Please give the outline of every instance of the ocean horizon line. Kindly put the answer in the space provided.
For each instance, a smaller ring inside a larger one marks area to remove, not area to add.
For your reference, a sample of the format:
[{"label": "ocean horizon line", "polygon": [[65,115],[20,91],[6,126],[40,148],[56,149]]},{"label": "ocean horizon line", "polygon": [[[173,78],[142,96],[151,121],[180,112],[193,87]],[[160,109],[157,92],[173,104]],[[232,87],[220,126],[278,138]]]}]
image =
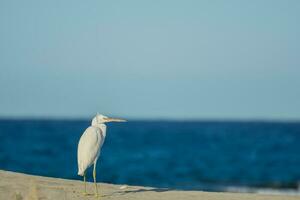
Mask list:
[{"label": "ocean horizon line", "polygon": [[[160,117],[124,117],[127,121],[128,122],[188,122],[202,122],[207,123],[211,122],[218,123],[253,123],[300,123],[300,119],[289,119],[281,118],[283,119],[273,118],[220,118],[209,117],[205,118],[182,118]],[[3,121],[58,121],[89,121],[91,117],[84,117],[74,116],[76,117],[68,116],[0,116],[0,120]]]}]

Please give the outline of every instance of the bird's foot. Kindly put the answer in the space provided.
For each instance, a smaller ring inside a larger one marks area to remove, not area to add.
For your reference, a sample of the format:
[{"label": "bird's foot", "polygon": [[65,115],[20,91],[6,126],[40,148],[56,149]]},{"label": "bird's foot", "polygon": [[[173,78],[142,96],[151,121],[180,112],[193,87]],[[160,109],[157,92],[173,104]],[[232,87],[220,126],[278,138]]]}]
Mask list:
[{"label": "bird's foot", "polygon": [[88,196],[90,195],[86,192],[83,192],[82,195],[84,196]]}]

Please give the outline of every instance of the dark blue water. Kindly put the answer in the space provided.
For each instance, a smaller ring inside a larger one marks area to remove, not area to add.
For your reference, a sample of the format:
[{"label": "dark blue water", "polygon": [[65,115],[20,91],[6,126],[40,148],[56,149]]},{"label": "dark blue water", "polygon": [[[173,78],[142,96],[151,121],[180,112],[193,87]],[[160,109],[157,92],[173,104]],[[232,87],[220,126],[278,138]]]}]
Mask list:
[{"label": "dark blue water", "polygon": [[[113,183],[187,189],[196,189],[219,190],[221,186],[239,186],[289,188],[295,188],[300,180],[300,123],[227,122],[163,122],[131,121],[133,122],[109,124],[107,136],[97,168],[99,181]],[[0,120],[0,169],[9,170],[47,176],[74,179],[81,179],[77,175],[77,143],[83,131],[91,122],[82,120]]]}]

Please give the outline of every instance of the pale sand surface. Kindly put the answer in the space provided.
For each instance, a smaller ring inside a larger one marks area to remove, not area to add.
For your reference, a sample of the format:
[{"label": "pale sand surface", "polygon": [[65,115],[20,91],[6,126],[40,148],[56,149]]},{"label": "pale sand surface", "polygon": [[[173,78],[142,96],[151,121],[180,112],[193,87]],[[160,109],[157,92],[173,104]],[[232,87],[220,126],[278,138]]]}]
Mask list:
[{"label": "pale sand surface", "polygon": [[[98,183],[101,195],[99,198],[95,198],[92,194],[84,197],[82,193],[84,186],[83,182],[79,181],[45,177],[28,175],[24,174],[5,171],[0,170],[0,200],[69,200],[109,199],[111,200],[118,199],[131,199],[148,200],[165,199],[170,200],[177,199],[188,200],[192,199],[209,200],[285,200],[300,200],[300,196],[276,195],[250,194],[242,193],[203,192],[199,191],[186,191],[163,189],[145,187],[129,186],[124,189],[120,189],[121,185]],[[87,189],[89,193],[94,193],[94,185],[88,182]]]}]

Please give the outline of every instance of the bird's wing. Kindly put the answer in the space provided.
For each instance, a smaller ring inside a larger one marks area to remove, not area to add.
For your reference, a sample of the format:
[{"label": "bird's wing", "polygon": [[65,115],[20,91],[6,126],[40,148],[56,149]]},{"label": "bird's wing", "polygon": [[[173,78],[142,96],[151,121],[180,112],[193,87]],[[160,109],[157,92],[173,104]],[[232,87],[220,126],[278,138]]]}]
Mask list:
[{"label": "bird's wing", "polygon": [[85,171],[85,170],[93,164],[95,160],[99,155],[101,147],[103,143],[104,137],[102,136],[101,129],[97,127],[92,127],[92,126],[87,128],[79,140],[77,156],[78,154],[78,174],[82,176]]}]

